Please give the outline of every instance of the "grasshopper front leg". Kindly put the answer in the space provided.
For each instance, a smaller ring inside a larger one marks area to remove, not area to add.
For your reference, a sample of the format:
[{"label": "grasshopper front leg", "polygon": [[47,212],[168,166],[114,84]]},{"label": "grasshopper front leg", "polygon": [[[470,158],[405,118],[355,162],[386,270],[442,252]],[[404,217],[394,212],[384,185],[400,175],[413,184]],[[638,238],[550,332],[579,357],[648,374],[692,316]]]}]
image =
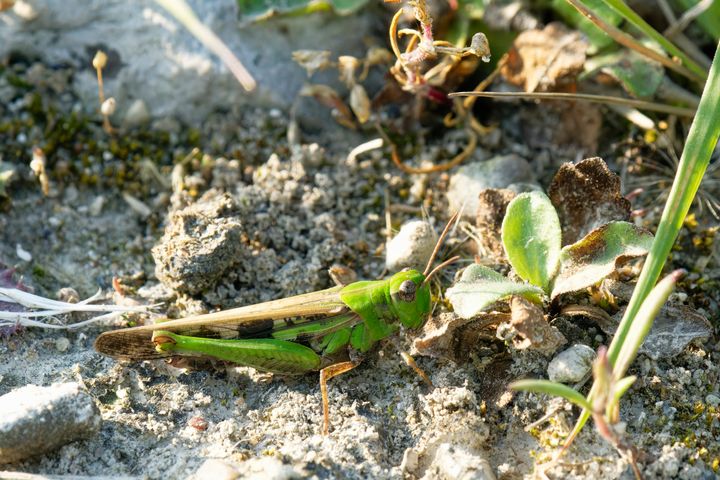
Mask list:
[{"label": "grasshopper front leg", "polygon": [[330,365],[320,370],[320,383],[323,411],[323,435],[329,435],[329,403],[327,389],[327,381],[334,377],[347,372],[356,367],[358,363],[347,361]]}]

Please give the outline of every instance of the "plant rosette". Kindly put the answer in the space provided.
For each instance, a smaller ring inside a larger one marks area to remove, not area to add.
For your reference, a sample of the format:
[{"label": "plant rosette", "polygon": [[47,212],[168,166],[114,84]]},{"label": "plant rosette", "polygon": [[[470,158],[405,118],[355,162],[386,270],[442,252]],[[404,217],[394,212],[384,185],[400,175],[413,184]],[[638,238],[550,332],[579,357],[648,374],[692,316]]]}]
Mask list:
[{"label": "plant rosette", "polygon": [[466,269],[459,280],[446,294],[457,315],[467,320],[489,310],[492,306],[513,296],[521,296],[539,305],[554,300],[562,294],[580,291],[596,284],[614,272],[619,264],[631,258],[646,255],[652,243],[653,237],[651,233],[626,221],[613,221],[595,228],[577,241],[563,247],[561,223],[559,216],[549,197],[541,192],[533,191],[518,195],[508,205],[501,229],[501,239],[509,263],[522,282],[516,282],[483,265],[473,264]]}]

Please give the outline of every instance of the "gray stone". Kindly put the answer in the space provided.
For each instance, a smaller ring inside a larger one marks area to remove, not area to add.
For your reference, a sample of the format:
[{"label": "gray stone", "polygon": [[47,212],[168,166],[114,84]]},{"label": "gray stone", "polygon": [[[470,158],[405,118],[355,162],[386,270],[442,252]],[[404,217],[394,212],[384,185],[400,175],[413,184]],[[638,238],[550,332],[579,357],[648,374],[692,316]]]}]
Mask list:
[{"label": "gray stone", "polygon": [[479,206],[479,191],[489,188],[506,188],[512,184],[535,183],[534,175],[528,161],[515,154],[496,156],[486,161],[470,163],[458,169],[456,173],[451,177],[447,194],[450,212],[461,211],[464,219],[475,220]]},{"label": "gray stone", "polygon": [[580,382],[590,370],[595,356],[595,351],[586,345],[576,344],[558,354],[549,364],[547,371],[549,380],[556,382],[569,384]]},{"label": "gray stone", "polygon": [[427,221],[416,220],[405,223],[401,228],[397,235],[387,244],[386,253],[386,268],[392,273],[396,272],[406,267],[415,268],[422,272],[437,242],[437,236],[433,228]]},{"label": "gray stone", "polygon": [[10,463],[53,450],[70,442],[91,436],[100,429],[102,419],[92,397],[80,387],[79,383],[66,383],[43,387],[30,385],[14,390],[0,398],[0,463]]},{"label": "gray stone", "polygon": [[[96,73],[91,64],[94,55],[99,48],[108,54],[108,62],[104,73],[105,93],[117,99],[119,118],[123,117],[136,99],[142,99],[154,117],[176,116],[187,122],[199,122],[216,109],[241,104],[288,107],[307,78],[305,71],[291,59],[292,51],[302,49],[331,50],[333,58],[339,55],[365,56],[364,40],[377,27],[378,17],[361,12],[343,18],[326,12],[288,18],[278,18],[240,26],[237,2],[225,0],[188,0],[199,19],[222,39],[256,79],[259,88],[250,94],[246,93],[224,65],[164,9],[151,0],[25,0],[4,13],[0,26],[0,59],[16,50],[28,56],[37,56],[48,64],[69,64],[77,67],[74,85],[87,112],[96,112],[98,105]],[[318,75],[324,80],[337,78],[337,73],[328,71]]]}]

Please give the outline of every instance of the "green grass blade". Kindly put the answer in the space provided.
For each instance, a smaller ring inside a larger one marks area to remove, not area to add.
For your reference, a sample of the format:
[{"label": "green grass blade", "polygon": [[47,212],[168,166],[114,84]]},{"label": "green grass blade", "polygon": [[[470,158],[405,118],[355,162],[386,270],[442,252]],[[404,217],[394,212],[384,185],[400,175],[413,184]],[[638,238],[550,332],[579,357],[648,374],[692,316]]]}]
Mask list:
[{"label": "green grass blade", "polygon": [[648,37],[657,42],[670,56],[679,58],[686,67],[694,73],[702,78],[707,78],[707,74],[704,69],[660,33],[658,32],[635,12],[622,0],[605,0],[606,4],[623,16],[626,20]]},{"label": "green grass blade", "polygon": [[157,0],[155,1],[170,13],[181,23],[200,41],[211,51],[216,54],[233,74],[246,91],[251,91],[255,89],[256,85],[256,81],[239,60],[221,39],[209,28],[202,23],[184,0]]},{"label": "green grass blade", "polygon": [[580,407],[587,410],[591,409],[591,405],[585,397],[577,391],[570,387],[565,385],[547,380],[537,379],[528,379],[514,382],[509,385],[510,389],[537,393],[541,393],[563,398]]},{"label": "green grass blade", "polygon": [[635,358],[642,344],[649,333],[653,324],[655,318],[662,307],[673,290],[678,280],[684,273],[681,269],[667,276],[654,287],[644,300],[638,314],[633,320],[632,324],[628,332],[625,343],[620,350],[617,360],[614,362],[613,375],[615,379],[619,379],[623,377],[632,362]]},{"label": "green grass blade", "polygon": [[663,267],[693,201],[720,135],[720,44],[710,70],[710,75],[704,89],[696,116],[691,126],[672,187],[661,218],[654,241],[628,306],[608,351],[610,361],[614,364],[624,346],[628,332],[644,300],[652,289],[660,275]]},{"label": "green grass blade", "polygon": [[[659,276],[691,205],[709,163],[713,151],[720,135],[720,44],[719,44],[710,70],[710,74],[702,95],[697,114],[692,124],[671,190],[653,244],[625,313],[608,351],[610,361],[614,364],[623,349],[632,323],[645,299],[652,289]],[[566,450],[590,418],[590,410],[586,409],[582,412],[562,451]],[[595,387],[593,387],[588,398],[592,398]]]}]

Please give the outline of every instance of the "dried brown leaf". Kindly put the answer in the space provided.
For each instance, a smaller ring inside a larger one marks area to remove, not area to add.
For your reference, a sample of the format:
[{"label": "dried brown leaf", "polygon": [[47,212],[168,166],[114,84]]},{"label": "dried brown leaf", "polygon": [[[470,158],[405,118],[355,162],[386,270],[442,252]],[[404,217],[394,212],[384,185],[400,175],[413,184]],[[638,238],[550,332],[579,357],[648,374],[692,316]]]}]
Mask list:
[{"label": "dried brown leaf", "polygon": [[612,221],[627,221],[630,217],[630,202],[621,195],[620,178],[609,170],[602,158],[595,157],[583,160],[576,164],[568,163],[562,165],[553,179],[549,189],[549,196],[558,213],[562,228],[562,244],[566,245],[574,243],[593,230]]},{"label": "dried brown leaf", "polygon": [[567,341],[557,328],[549,324],[544,317],[542,308],[522,297],[516,296],[510,301],[511,313],[511,319],[506,328],[497,330],[505,339],[512,341],[515,348],[521,350],[528,349],[536,351],[547,356],[552,354]]},{"label": "dried brown leaf", "polygon": [[573,89],[578,74],[582,72],[586,57],[586,51],[589,46],[578,31],[570,31],[560,23],[554,22],[548,25],[542,30],[529,30],[522,33],[518,36],[508,54],[508,60],[502,68],[501,73],[508,82],[521,87],[527,92],[565,91]]},{"label": "dried brown leaf", "polygon": [[505,257],[505,253],[501,237],[501,228],[507,207],[511,200],[517,195],[514,191],[507,189],[495,189],[491,188],[482,190],[479,195],[479,201],[476,225],[478,237],[477,240],[479,251],[484,253],[494,261],[502,261]]},{"label": "dried brown leaf", "polygon": [[431,317],[424,325],[419,335],[413,342],[412,354],[448,359],[457,363],[462,363],[469,359],[469,352],[476,347],[481,338],[494,338],[494,333],[489,327],[497,324],[507,317],[507,313],[489,312],[471,319],[464,319],[452,313],[447,313]]}]

